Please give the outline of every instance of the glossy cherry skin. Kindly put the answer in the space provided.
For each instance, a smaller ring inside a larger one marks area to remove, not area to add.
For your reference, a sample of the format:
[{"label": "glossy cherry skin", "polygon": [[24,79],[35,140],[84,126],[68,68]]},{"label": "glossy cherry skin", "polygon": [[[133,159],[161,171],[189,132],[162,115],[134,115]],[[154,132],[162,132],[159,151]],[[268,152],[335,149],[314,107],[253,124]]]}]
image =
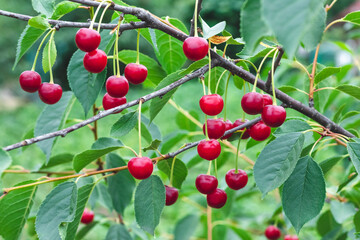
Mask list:
[{"label": "glossy cherry skin", "polygon": [[281,234],[280,230],[276,227],[274,226],[268,226],[265,231],[265,236],[270,240],[276,240],[280,238]]},{"label": "glossy cherry skin", "polygon": [[165,185],[166,195],[166,206],[168,206],[172,205],[177,201],[178,197],[179,194],[178,189],[174,188],[175,187],[170,187]]},{"label": "glossy cherry skin", "polygon": [[[225,122],[224,120],[225,127],[225,131],[227,131],[233,128],[233,124],[230,120],[226,120]],[[229,133],[231,134],[228,134],[221,138],[222,139],[227,139],[231,137],[233,133]],[[223,118],[219,118],[222,120],[223,122]]]},{"label": "glossy cherry skin", "polygon": [[33,71],[26,71],[22,72],[19,78],[19,82],[21,87],[24,91],[32,93],[38,91],[39,87],[40,89],[41,81],[41,77],[37,72]]},{"label": "glossy cherry skin", "polygon": [[107,64],[107,56],[105,52],[99,49],[95,49],[94,51],[88,52],[85,55],[83,61],[84,66],[86,70],[92,73],[98,73],[102,72],[105,68]]},{"label": "glossy cherry skin", "polygon": [[75,39],[76,44],[79,49],[85,52],[90,52],[96,49],[97,49],[100,44],[101,40],[101,37],[99,33],[95,30],[87,28],[80,28],[76,34]]},{"label": "glossy cherry skin", "polygon": [[209,138],[212,139],[217,139],[223,136],[225,131],[225,123],[220,119],[208,119],[206,125],[204,123],[203,127],[203,131],[204,135],[206,135],[206,131],[205,126],[207,125],[208,135]]},{"label": "glossy cherry skin", "polygon": [[[234,122],[233,127],[234,128],[243,124],[248,121],[246,119],[245,122],[240,119],[238,119]],[[242,137],[242,139],[248,139],[250,136],[250,129],[247,128],[243,134]],[[240,129],[243,130],[244,130],[244,128]]]},{"label": "glossy cherry skin", "polygon": [[226,203],[227,199],[227,195],[225,191],[221,189],[217,189],[211,193],[207,195],[207,202],[210,207],[215,208],[222,208]]},{"label": "glossy cherry skin", "polygon": [[284,240],[299,240],[299,238],[295,235],[286,235],[284,238]]},{"label": "glossy cherry skin", "polygon": [[131,83],[137,85],[135,84],[140,84],[144,82],[148,74],[148,70],[147,69],[144,65],[140,64],[132,63],[128,63],[130,64],[127,64],[124,70],[124,74],[127,80]]},{"label": "glossy cherry skin", "polygon": [[213,160],[217,158],[220,155],[221,151],[221,147],[220,143],[216,140],[214,139],[213,139],[206,141],[207,140],[202,140],[197,147],[197,150],[200,157],[207,160]]},{"label": "glossy cherry skin", "polygon": [[235,169],[232,169],[228,171],[225,177],[226,182],[229,187],[230,188],[234,190],[238,190],[246,186],[246,185],[248,181],[248,176],[246,172],[244,170],[238,169],[238,173],[235,173]]},{"label": "glossy cherry skin", "polygon": [[153,171],[153,164],[150,158],[146,157],[134,157],[136,158],[132,158],[128,163],[128,169],[131,174],[134,178],[142,180],[147,178],[150,177]]},{"label": "glossy cherry skin", "polygon": [[218,183],[218,181],[216,177],[211,175],[199,174],[201,175],[198,175],[195,181],[195,185],[198,191],[203,194],[209,194],[211,193],[217,189]]},{"label": "glossy cherry skin", "polygon": [[265,94],[261,95],[263,96],[263,105],[264,107],[268,105],[272,105],[273,103],[272,97],[269,95]]},{"label": "glossy cherry skin", "polygon": [[[102,102],[104,110],[106,110],[125,104],[127,102],[126,99],[126,97],[119,98],[115,98],[111,97],[108,93],[106,93],[103,98]],[[119,113],[123,110],[113,113]]]},{"label": "glossy cherry skin", "polygon": [[49,104],[54,104],[58,102],[61,99],[62,95],[62,90],[61,86],[57,84],[53,84],[45,82],[41,84],[39,89],[38,92],[40,98],[44,103]]},{"label": "glossy cherry skin", "polygon": [[183,46],[183,51],[186,57],[189,59],[193,61],[197,61],[204,58],[208,53],[209,47],[207,40],[203,38],[199,37],[189,37],[184,41]]},{"label": "glossy cherry skin", "polygon": [[94,212],[89,209],[85,208],[83,214],[81,218],[81,223],[86,224],[88,224],[92,222],[94,218]]},{"label": "glossy cherry skin", "polygon": [[118,77],[119,76],[111,76],[107,79],[106,84],[106,88],[107,92],[111,97],[118,98],[125,97],[129,90],[129,84],[126,78],[122,76]]},{"label": "glossy cherry skin", "polygon": [[208,115],[213,116],[218,115],[223,110],[224,104],[223,100],[221,96],[217,94],[213,94],[209,95],[206,95],[201,98],[199,102],[200,107],[203,112]]},{"label": "glossy cherry skin", "polygon": [[272,127],[277,127],[281,126],[284,122],[286,118],[286,111],[282,106],[268,105],[264,107],[261,117],[262,117],[262,120],[267,126]]},{"label": "glossy cherry skin", "polygon": [[271,133],[271,128],[263,123],[262,121],[259,122],[253,125],[250,129],[250,135],[254,140],[259,141],[263,141],[269,137]]},{"label": "glossy cherry skin", "polygon": [[242,97],[241,104],[243,111],[248,114],[253,115],[259,114],[262,112],[263,108],[263,95],[259,93],[254,92],[250,92],[248,93],[247,93]]}]

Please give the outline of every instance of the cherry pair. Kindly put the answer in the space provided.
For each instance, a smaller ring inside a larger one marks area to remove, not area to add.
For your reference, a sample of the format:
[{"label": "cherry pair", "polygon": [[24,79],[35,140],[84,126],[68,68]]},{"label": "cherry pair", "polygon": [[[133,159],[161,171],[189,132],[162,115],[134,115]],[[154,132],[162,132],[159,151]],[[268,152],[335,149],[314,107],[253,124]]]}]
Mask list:
[{"label": "cherry pair", "polygon": [[195,184],[196,187],[200,193],[208,195],[207,196],[207,202],[210,207],[215,208],[220,208],[224,206],[227,200],[227,195],[225,191],[216,187],[218,187],[218,181],[216,177],[211,175],[200,174],[196,179]]},{"label": "cherry pair", "polygon": [[[227,139],[232,136],[232,133],[228,134],[225,136],[223,136],[225,132],[226,131],[241,125],[245,123],[246,119],[245,122],[240,119],[236,120],[233,124],[230,120],[223,121],[223,117],[218,119],[208,119],[207,121],[207,125],[208,137],[211,139],[219,139],[219,138],[223,139]],[[247,128],[242,136],[242,139],[246,139],[250,137],[250,132]],[[206,134],[205,123],[203,126],[203,130],[204,134]]]},{"label": "cherry pair", "polygon": [[[104,96],[102,101],[103,107],[106,110],[125,104],[127,100],[125,96],[128,92],[129,88],[129,84],[126,78],[122,76],[111,76],[107,79],[106,84],[106,88],[107,92]],[[117,113],[121,112],[122,111],[118,111]]]}]

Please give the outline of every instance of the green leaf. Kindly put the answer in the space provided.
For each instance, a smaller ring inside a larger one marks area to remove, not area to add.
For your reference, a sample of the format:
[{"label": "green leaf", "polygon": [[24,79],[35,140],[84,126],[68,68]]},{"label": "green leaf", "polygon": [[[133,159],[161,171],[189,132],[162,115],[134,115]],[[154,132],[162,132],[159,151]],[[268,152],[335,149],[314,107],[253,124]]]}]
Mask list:
[{"label": "green leaf", "polygon": [[59,228],[62,223],[68,222],[72,222],[75,218],[77,195],[77,188],[75,182],[64,182],[56,187],[47,195],[45,199],[40,206],[36,219],[36,231],[40,240],[46,239],[59,240],[61,239],[59,231]]},{"label": "green leaf", "polygon": [[32,0],[32,5],[35,11],[36,11],[42,14],[46,15],[47,18],[51,17],[54,11],[55,4],[55,0]]},{"label": "green leaf", "polygon": [[75,239],[76,240],[81,240],[86,238],[84,238],[98,223],[98,221],[94,220],[94,221],[89,224],[88,224],[80,229],[77,233]]},{"label": "green leaf", "polygon": [[358,111],[350,111],[348,112],[342,116],[340,122],[341,122],[346,119],[357,115],[360,114],[360,112]]},{"label": "green leaf", "polygon": [[[229,75],[225,73],[228,71],[220,67],[216,67],[211,69],[211,73],[210,86],[211,92],[214,93],[216,92],[216,87],[219,80],[220,78],[220,82],[218,86],[217,94],[222,95],[224,94],[225,90],[225,84],[228,76]],[[209,71],[204,75],[205,85],[208,86]]]},{"label": "green leaf", "polygon": [[100,138],[92,145],[91,150],[87,150],[83,152],[76,155],[75,156],[73,160],[73,166],[75,171],[78,172],[93,161],[103,156],[104,155],[123,147],[122,141],[111,138]]},{"label": "green leaf", "polygon": [[360,11],[355,11],[357,12],[352,12],[346,15],[343,19],[344,21],[352,23],[358,25],[360,25]]},{"label": "green leaf", "polygon": [[334,157],[327,159],[323,161],[319,164],[321,168],[324,175],[329,171],[342,159],[344,158],[341,157]]},{"label": "green leaf", "polygon": [[59,154],[52,157],[51,156],[47,164],[45,162],[40,168],[40,170],[47,169],[56,166],[64,164],[70,162],[72,162],[74,156],[73,155],[68,153],[63,153],[65,154]]},{"label": "green leaf", "polygon": [[106,236],[105,240],[131,240],[133,239],[124,225],[118,224],[114,225],[112,225],[109,229]]},{"label": "green leaf", "polygon": [[174,147],[177,147],[177,144],[182,141],[186,136],[187,138],[188,132],[186,131],[182,131],[175,131],[168,135],[164,137],[164,141],[161,147],[161,152],[167,153],[171,151]]},{"label": "green leaf", "polygon": [[340,226],[335,220],[330,210],[328,210],[322,214],[317,221],[316,228],[317,228],[317,232],[322,236],[324,236],[332,230],[337,228]]},{"label": "green leaf", "polygon": [[138,118],[137,112],[135,111],[131,112],[130,112],[122,116],[112,127],[110,133],[111,136],[116,137],[121,137],[129,133],[136,125],[138,121],[137,116]]},{"label": "green leaf", "polygon": [[357,211],[355,215],[354,214],[353,222],[355,226],[355,230],[358,232],[360,232],[360,211]]},{"label": "green leaf", "polygon": [[337,110],[334,115],[333,120],[335,123],[338,123],[340,119],[340,118],[342,115],[342,113],[345,107],[346,107],[346,103],[342,105],[337,109]]},{"label": "green leaf", "polygon": [[[112,201],[114,207],[117,212],[123,215],[126,207],[131,201],[134,189],[135,189],[135,180],[128,171],[120,171],[115,175],[108,178],[108,192],[111,197]],[[111,153],[106,156],[106,166],[108,169],[117,167],[126,166],[127,164],[122,158],[115,154]]]},{"label": "green leaf", "polygon": [[150,145],[142,149],[145,153],[147,151],[150,150],[157,150],[159,147],[161,143],[161,141],[157,139],[156,139],[152,141]]},{"label": "green leaf", "polygon": [[220,33],[224,30],[226,26],[226,22],[224,21],[221,22],[216,24],[215,26],[211,27],[209,27],[207,23],[201,18],[202,27],[203,31],[203,38],[207,39]]},{"label": "green leaf", "polygon": [[230,38],[226,41],[227,44],[232,45],[244,45],[245,43],[242,38],[233,38],[233,36],[228,31],[224,30],[223,30],[222,34],[224,35],[222,36],[228,36],[232,37]]},{"label": "green leaf", "polygon": [[[0,234],[7,240],[15,240],[19,239],[19,237],[25,224],[33,204],[33,200],[37,190],[37,186],[32,186],[11,191],[5,196],[0,200]],[[33,183],[35,181],[25,181],[27,182],[22,182],[16,185],[17,186]],[[3,160],[1,158],[0,162]]]},{"label": "green leaf", "polygon": [[[176,124],[178,125],[179,129],[184,129],[190,131],[196,131],[198,127],[197,125],[181,112],[177,112],[179,113],[176,113]],[[189,112],[190,116],[199,121],[200,119],[199,115],[197,111],[192,110],[190,111]]]},{"label": "green leaf", "polygon": [[252,238],[248,231],[245,230],[234,226],[230,226],[230,227],[241,239],[242,240],[252,240]]},{"label": "green leaf", "polygon": [[297,164],[293,172],[285,183],[282,193],[282,201],[284,212],[298,233],[304,224],[319,214],[324,204],[326,192],[325,185],[325,181],[321,169],[315,161],[311,157],[307,156],[300,159]]},{"label": "green leaf", "polygon": [[135,208],[135,214],[136,220],[140,227],[154,236],[154,231],[160,220],[160,216],[165,205],[165,188],[161,180],[158,176],[153,175],[148,178],[141,181],[137,187],[135,194],[135,198],[134,202]]},{"label": "green leaf", "polygon": [[198,61],[194,62],[186,69],[180,72],[180,74],[186,75],[191,73],[196,70],[208,64],[209,63],[209,59],[206,57]]},{"label": "green leaf", "polygon": [[310,126],[310,125],[303,121],[299,120],[288,120],[282,125],[280,126],[282,127],[277,128],[273,134],[276,138],[285,134],[297,132],[302,132],[312,128]]},{"label": "green leaf", "polygon": [[40,16],[35,16],[37,17],[31,17],[33,18],[29,19],[28,24],[32,27],[39,29],[44,30],[51,28],[51,26],[46,19]]},{"label": "green leaf", "polygon": [[76,3],[68,1],[64,1],[59,3],[55,6],[55,8],[54,12],[51,18],[54,19],[59,19],[63,16],[73,11],[79,7],[81,5],[78,3]]},{"label": "green leaf", "polygon": [[360,87],[353,85],[341,85],[335,88],[335,89],[343,92],[351,96],[356,98],[356,99],[360,100]]},{"label": "green leaf", "polygon": [[[180,160],[180,159],[176,158],[174,166],[173,175],[172,185],[177,188],[180,189],[187,176],[188,172],[186,165]],[[169,178],[170,180],[171,169],[173,161],[173,159],[166,159],[168,160],[159,161],[157,165],[160,171],[164,172]]]},{"label": "green leaf", "polygon": [[335,220],[340,224],[344,223],[345,221],[351,217],[353,217],[356,212],[356,210],[353,204],[351,203],[346,203],[335,201],[334,200],[330,202],[330,208]]},{"label": "green leaf", "polygon": [[360,143],[348,142],[347,145],[347,149],[350,156],[350,158],[358,174],[360,173]]},{"label": "green leaf", "polygon": [[[55,104],[46,106],[38,118],[35,126],[34,133],[35,136],[39,136],[45,134],[59,130],[62,126],[66,120],[67,114],[71,109],[72,104],[71,100],[73,96],[72,92],[64,92],[59,102]],[[51,138],[46,140],[36,143],[39,148],[43,151],[47,159],[46,163],[48,163],[51,153],[56,138]]]},{"label": "green leaf", "polygon": [[177,240],[189,240],[193,235],[195,232],[196,228],[199,223],[199,217],[195,215],[191,214],[190,214],[179,220],[176,224],[174,232],[174,239]]},{"label": "green leaf", "polygon": [[253,53],[255,46],[258,45],[261,40],[264,36],[268,35],[269,31],[268,27],[262,14],[262,7],[261,0],[248,0],[242,5],[241,16],[241,35],[246,43],[245,47],[249,53]]},{"label": "green leaf", "polygon": [[283,135],[277,138],[273,141],[268,144],[261,152],[254,166],[254,175],[256,184],[264,195],[265,195],[270,191],[282,185],[286,181],[293,171],[299,159],[304,142],[304,134],[300,133],[288,133],[290,134]]},{"label": "green leaf", "polygon": [[[44,72],[48,72],[50,68],[52,68],[56,60],[57,55],[57,51],[54,38],[50,38],[50,39],[45,46],[43,50],[42,64]],[[50,49],[50,67],[49,64],[49,47]]]},{"label": "green leaf", "polygon": [[315,84],[317,84],[322,81],[334,74],[340,72],[341,68],[339,67],[327,67],[323,69],[317,74],[316,75],[314,81]]},{"label": "green leaf", "polygon": [[11,164],[12,163],[12,159],[8,152],[4,151],[5,150],[0,149],[0,178],[1,176],[3,171],[7,169]]}]

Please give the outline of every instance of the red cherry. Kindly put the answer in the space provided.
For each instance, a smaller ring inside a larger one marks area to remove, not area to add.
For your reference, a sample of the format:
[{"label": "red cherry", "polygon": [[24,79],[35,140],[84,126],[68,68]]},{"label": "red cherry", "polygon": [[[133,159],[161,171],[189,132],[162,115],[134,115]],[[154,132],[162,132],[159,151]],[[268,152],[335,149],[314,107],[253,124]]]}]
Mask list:
[{"label": "red cherry", "polygon": [[206,114],[212,116],[214,116],[218,114],[222,111],[224,105],[223,100],[221,96],[217,94],[213,94],[209,95],[206,95],[201,98],[199,102],[201,110]]},{"label": "red cherry", "polygon": [[132,176],[137,179],[145,179],[149,177],[152,174],[153,170],[153,164],[150,158],[146,157],[134,157],[136,158],[132,158],[128,163],[128,169]]},{"label": "red cherry", "polygon": [[166,206],[168,206],[172,205],[177,201],[179,192],[178,191],[176,188],[167,186],[165,184],[166,196]]},{"label": "red cherry", "polygon": [[212,139],[207,141],[206,140],[202,140],[197,147],[197,150],[200,157],[207,160],[213,160],[217,158],[220,155],[221,151],[221,146],[219,142],[216,140]]},{"label": "red cherry", "polygon": [[96,49],[97,49],[100,44],[101,40],[101,37],[99,33],[95,30],[87,28],[80,28],[76,34],[75,39],[76,44],[79,49],[85,52],[90,52]]},{"label": "red cherry", "polygon": [[[126,103],[126,97],[119,98],[115,98],[111,97],[108,93],[106,93],[103,98],[102,102],[104,110],[106,110],[122,105]],[[123,110],[116,112],[114,113],[119,113]]]},{"label": "red cherry", "polygon": [[134,63],[130,63],[128,64],[127,64],[124,70],[124,74],[126,78],[130,83],[135,84],[140,84],[145,81],[146,78],[148,74],[148,70],[147,69],[144,65]]},{"label": "red cherry", "polygon": [[217,189],[211,193],[207,195],[207,202],[210,207],[215,208],[220,208],[224,206],[227,200],[227,195],[225,191],[221,189]]},{"label": "red cherry", "polygon": [[299,238],[295,235],[286,235],[284,238],[284,240],[299,240]]},{"label": "red cherry", "polygon": [[253,125],[250,129],[250,135],[254,140],[258,141],[262,141],[266,139],[270,136],[271,132],[271,128],[263,123],[262,121],[259,122]]},{"label": "red cherry", "polygon": [[129,84],[126,78],[122,76],[118,77],[119,76],[111,76],[107,79],[106,84],[106,88],[107,92],[111,97],[118,98],[124,97],[128,92],[129,88]]},{"label": "red cherry", "polygon": [[107,64],[107,56],[105,52],[99,49],[95,49],[94,51],[88,52],[85,55],[83,61],[84,66],[86,70],[92,73],[98,73],[102,72],[105,68]]},{"label": "red cherry", "polygon": [[269,226],[266,228],[265,235],[269,240],[276,240],[280,238],[281,234],[280,230],[275,226]]},{"label": "red cherry", "polygon": [[234,190],[238,190],[246,186],[246,185],[248,181],[248,176],[246,172],[240,169],[238,169],[238,173],[235,173],[235,169],[232,169],[228,171],[225,177],[226,182],[229,187],[230,188]]},{"label": "red cherry", "polygon": [[[217,139],[223,136],[225,131],[225,126],[224,122],[220,119],[208,119],[207,122],[208,137],[211,139]],[[206,135],[205,123],[203,126],[203,131],[205,135]]]},{"label": "red cherry", "polygon": [[37,72],[33,71],[26,71],[22,72],[19,78],[20,85],[21,87],[24,91],[32,93],[38,91],[39,87],[40,89],[41,81],[41,77]]},{"label": "red cherry", "polygon": [[44,103],[49,104],[54,104],[58,102],[61,99],[62,95],[62,90],[61,86],[57,84],[52,84],[46,82],[41,84],[39,89],[38,92],[40,98]]},{"label": "red cherry", "polygon": [[81,218],[81,223],[88,224],[92,222],[94,218],[94,212],[89,209],[85,208],[83,214]]},{"label": "red cherry", "polygon": [[262,120],[263,122],[270,127],[277,127],[281,126],[284,122],[286,118],[286,113],[285,109],[282,106],[268,105],[263,108],[262,115],[261,114]]},{"label": "red cherry", "polygon": [[[248,121],[246,119],[245,122],[240,119],[238,119],[234,122],[233,127],[234,128],[238,126],[242,125]],[[242,139],[248,139],[250,136],[250,130],[248,127],[243,134],[242,137]],[[240,130],[244,130],[244,128],[243,128]]]},{"label": "red cherry", "polygon": [[246,93],[242,98],[241,103],[242,108],[244,112],[251,115],[255,115],[261,113],[263,109],[263,95],[259,93],[253,92],[248,92],[250,93]]},{"label": "red cherry", "polygon": [[261,95],[263,96],[263,106],[265,107],[267,105],[272,105],[273,103],[272,97],[269,95],[265,94]]},{"label": "red cherry", "polygon": [[208,53],[209,47],[207,40],[203,38],[199,37],[189,37],[184,41],[183,46],[183,51],[187,58],[193,61],[197,61],[204,58]]},{"label": "red cherry", "polygon": [[[229,120],[227,120],[224,122],[225,126],[225,131],[227,131],[233,128],[234,127],[232,122]],[[229,133],[231,134],[228,134],[221,138],[222,139],[227,139],[231,137],[233,133]],[[222,120],[223,122],[223,118],[219,118]]]},{"label": "red cherry", "polygon": [[218,185],[218,181],[216,177],[211,175],[210,175],[201,174],[197,176],[195,183],[195,185],[199,192],[203,194],[207,194],[211,193],[216,189]]}]

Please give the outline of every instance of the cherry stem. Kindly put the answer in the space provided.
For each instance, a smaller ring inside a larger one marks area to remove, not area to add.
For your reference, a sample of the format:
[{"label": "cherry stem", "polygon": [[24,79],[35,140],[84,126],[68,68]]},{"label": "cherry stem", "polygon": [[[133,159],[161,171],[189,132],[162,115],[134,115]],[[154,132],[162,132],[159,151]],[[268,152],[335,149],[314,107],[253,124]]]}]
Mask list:
[{"label": "cherry stem", "polygon": [[228,43],[226,42],[223,52],[223,56],[221,57],[225,58],[226,54],[227,46],[228,48]]},{"label": "cherry stem", "polygon": [[226,72],[228,70],[224,70],[220,76],[217,82],[215,90],[215,94],[217,94],[219,85],[223,76]]},{"label": "cherry stem", "polygon": [[140,59],[139,46],[140,33],[140,29],[138,29],[137,38],[137,57],[136,64],[139,64],[140,63]]},{"label": "cherry stem", "polygon": [[209,165],[207,173],[207,175],[210,175],[211,171],[211,169],[212,161],[209,161]]},{"label": "cherry stem", "polygon": [[52,70],[51,61],[51,47],[52,41],[54,41],[53,37],[54,38],[55,31],[54,29],[50,31],[52,32],[50,38],[48,42],[49,46],[48,47],[48,59],[49,69],[50,79],[50,83],[52,84],[54,83]]},{"label": "cherry stem", "polygon": [[[243,87],[244,85],[243,90],[244,88],[243,92],[244,90],[244,96],[246,93],[246,84],[245,80],[243,80],[244,82]],[[243,111],[242,116],[242,120],[245,121],[246,114],[245,111]],[[250,88],[249,89],[250,91]]]},{"label": "cherry stem", "polygon": [[204,95],[206,95],[206,91],[205,82],[204,78],[200,78],[202,83]]},{"label": "cherry stem", "polygon": [[196,0],[195,3],[194,18],[194,37],[198,37],[197,25],[197,21],[198,13],[197,14],[198,10],[198,0]]},{"label": "cherry stem", "polygon": [[215,176],[217,179],[218,175],[217,172],[218,174],[217,167],[217,158],[216,160],[215,158],[214,163]]},{"label": "cherry stem", "polygon": [[133,152],[136,157],[138,157],[138,155],[135,150],[128,146],[123,146],[120,148],[124,148],[129,150]]},{"label": "cherry stem", "polygon": [[205,115],[205,130],[206,140],[209,140],[208,133],[207,118],[208,120],[207,115]]},{"label": "cherry stem", "polygon": [[104,9],[100,17],[98,25],[97,31],[100,32],[100,29],[103,18],[107,10],[111,5],[110,2]]},{"label": "cherry stem", "polygon": [[208,79],[208,93],[210,96],[211,92],[211,53],[210,55],[211,43],[209,39],[209,51],[208,49],[209,64]]},{"label": "cherry stem", "polygon": [[123,16],[120,16],[119,19],[118,25],[116,31],[116,38],[115,42],[116,54],[117,72],[117,76],[120,77],[121,73],[120,72],[119,55],[118,53],[119,53],[118,43],[119,37],[119,32],[120,26],[123,20]]},{"label": "cherry stem", "polygon": [[89,29],[93,29],[93,26],[98,13],[101,7],[107,0],[103,0],[98,6],[92,19],[91,23],[89,27]]},{"label": "cherry stem", "polygon": [[266,59],[270,54],[276,50],[277,50],[277,48],[273,48],[272,50],[268,52],[262,60],[257,71],[255,79],[253,88],[252,92],[255,92],[256,91],[257,81],[259,77],[261,69]]},{"label": "cherry stem", "polygon": [[117,73],[116,60],[117,62],[116,58],[117,59],[116,47],[114,45],[113,52],[113,59],[112,57],[113,61],[113,75],[115,76]]},{"label": "cherry stem", "polygon": [[31,69],[31,71],[34,71],[36,66],[37,59],[42,46],[46,39],[52,32],[54,30],[50,29],[50,31],[45,35],[40,44],[37,50],[34,60],[33,65]]},{"label": "cherry stem", "polygon": [[311,149],[309,153],[309,155],[310,157],[316,145],[322,140],[323,136],[321,136],[314,144]]},{"label": "cherry stem", "polygon": [[238,141],[236,154],[235,161],[235,174],[239,173],[238,172],[238,157],[240,153],[240,143],[244,133],[245,133],[246,129],[242,130],[242,131]]},{"label": "cherry stem", "polygon": [[277,49],[274,54],[272,63],[271,72],[271,79],[272,89],[273,101],[273,105],[277,105],[276,101],[275,86],[274,72],[275,66],[276,56],[278,52],[278,49]]},{"label": "cherry stem", "polygon": [[141,111],[142,101],[144,100],[140,99],[139,102],[139,107],[138,112],[139,110],[138,121],[138,127],[139,137],[138,135],[139,139],[139,157],[142,157],[142,153],[141,140]]},{"label": "cherry stem", "polygon": [[227,119],[227,100],[228,88],[229,82],[231,75],[230,71],[226,82],[225,93],[225,99],[224,114],[224,123]]},{"label": "cherry stem", "polygon": [[212,219],[211,221],[212,210],[210,206],[207,206],[207,229],[208,227],[207,232],[207,240],[212,240]]},{"label": "cherry stem", "polygon": [[171,170],[170,177],[170,182],[169,186],[172,187],[173,179],[174,165],[175,167],[176,156],[174,156],[172,162]]}]

